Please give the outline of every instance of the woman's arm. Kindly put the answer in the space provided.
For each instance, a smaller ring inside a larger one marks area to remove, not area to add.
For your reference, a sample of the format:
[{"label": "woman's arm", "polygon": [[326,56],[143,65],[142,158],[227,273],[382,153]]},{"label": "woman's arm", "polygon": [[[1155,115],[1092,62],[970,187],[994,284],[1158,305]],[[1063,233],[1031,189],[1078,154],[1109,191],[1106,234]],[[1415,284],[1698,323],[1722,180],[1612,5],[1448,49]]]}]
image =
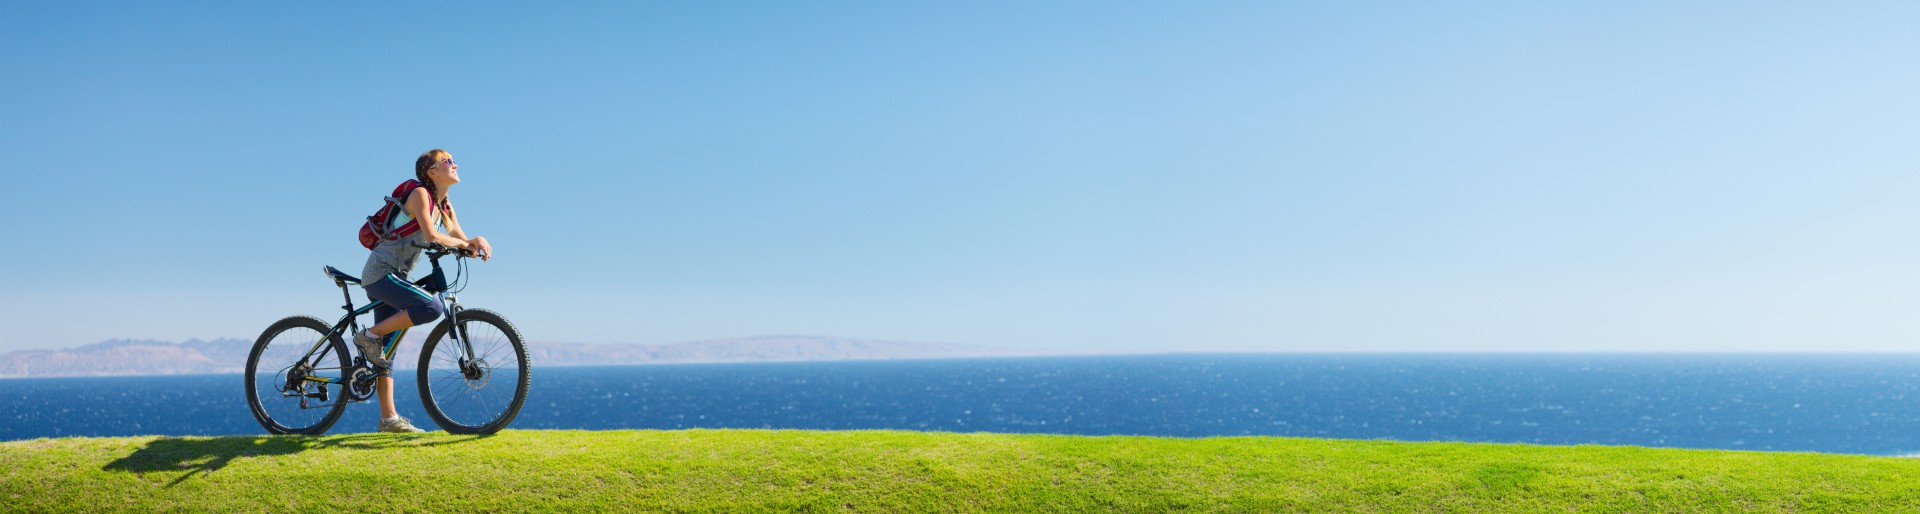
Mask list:
[{"label": "woman's arm", "polygon": [[432,195],[424,188],[417,188],[409,195],[405,205],[407,212],[417,224],[426,241],[430,243],[437,243],[456,248],[467,248],[467,241],[442,233],[435,228],[429,216],[430,204],[428,197]]},{"label": "woman's arm", "polygon": [[478,251],[478,257],[484,261],[489,260],[493,252],[489,242],[484,237],[476,236],[471,238],[467,237],[459,223],[459,218],[449,203],[446,213],[446,223],[448,236],[467,242],[466,248]]}]

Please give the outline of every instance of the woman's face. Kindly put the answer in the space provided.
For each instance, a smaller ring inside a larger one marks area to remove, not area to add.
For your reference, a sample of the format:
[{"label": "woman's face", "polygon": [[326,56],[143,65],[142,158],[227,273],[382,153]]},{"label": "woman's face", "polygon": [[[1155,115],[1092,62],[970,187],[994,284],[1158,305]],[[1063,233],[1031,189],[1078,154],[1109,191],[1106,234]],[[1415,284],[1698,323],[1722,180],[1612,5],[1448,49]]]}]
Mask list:
[{"label": "woman's face", "polygon": [[457,170],[458,166],[450,154],[447,154],[432,167],[428,171],[428,177],[436,184],[443,184],[447,186],[457,184],[460,180]]}]

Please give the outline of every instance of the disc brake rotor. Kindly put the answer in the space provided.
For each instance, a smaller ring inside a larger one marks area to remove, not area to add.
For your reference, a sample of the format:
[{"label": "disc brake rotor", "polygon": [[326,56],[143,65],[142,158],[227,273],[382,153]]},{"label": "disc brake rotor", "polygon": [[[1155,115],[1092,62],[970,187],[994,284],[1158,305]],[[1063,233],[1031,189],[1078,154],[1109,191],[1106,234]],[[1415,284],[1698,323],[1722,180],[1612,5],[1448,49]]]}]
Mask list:
[{"label": "disc brake rotor", "polygon": [[462,374],[467,381],[467,385],[472,389],[480,389],[485,387],[490,381],[491,374],[488,365],[484,359],[464,360],[460,366]]}]

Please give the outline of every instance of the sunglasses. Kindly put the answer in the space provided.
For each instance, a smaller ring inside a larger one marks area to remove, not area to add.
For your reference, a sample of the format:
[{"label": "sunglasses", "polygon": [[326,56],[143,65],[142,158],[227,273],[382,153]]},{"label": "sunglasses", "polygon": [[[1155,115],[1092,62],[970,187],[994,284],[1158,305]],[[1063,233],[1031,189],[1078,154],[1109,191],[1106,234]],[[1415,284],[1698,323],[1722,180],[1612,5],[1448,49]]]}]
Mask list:
[{"label": "sunglasses", "polygon": [[451,158],[440,161],[429,168],[438,167],[443,164],[448,165],[456,165],[455,161]]}]

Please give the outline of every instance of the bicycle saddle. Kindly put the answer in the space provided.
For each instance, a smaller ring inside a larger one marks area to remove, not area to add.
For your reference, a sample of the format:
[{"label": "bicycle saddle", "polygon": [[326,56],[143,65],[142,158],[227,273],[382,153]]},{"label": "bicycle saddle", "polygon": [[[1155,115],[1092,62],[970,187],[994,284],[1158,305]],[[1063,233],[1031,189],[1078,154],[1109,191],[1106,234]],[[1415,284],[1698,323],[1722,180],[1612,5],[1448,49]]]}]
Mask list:
[{"label": "bicycle saddle", "polygon": [[324,271],[333,279],[337,281],[342,281],[358,285],[362,283],[358,277],[344,273],[331,266],[324,266]]}]

